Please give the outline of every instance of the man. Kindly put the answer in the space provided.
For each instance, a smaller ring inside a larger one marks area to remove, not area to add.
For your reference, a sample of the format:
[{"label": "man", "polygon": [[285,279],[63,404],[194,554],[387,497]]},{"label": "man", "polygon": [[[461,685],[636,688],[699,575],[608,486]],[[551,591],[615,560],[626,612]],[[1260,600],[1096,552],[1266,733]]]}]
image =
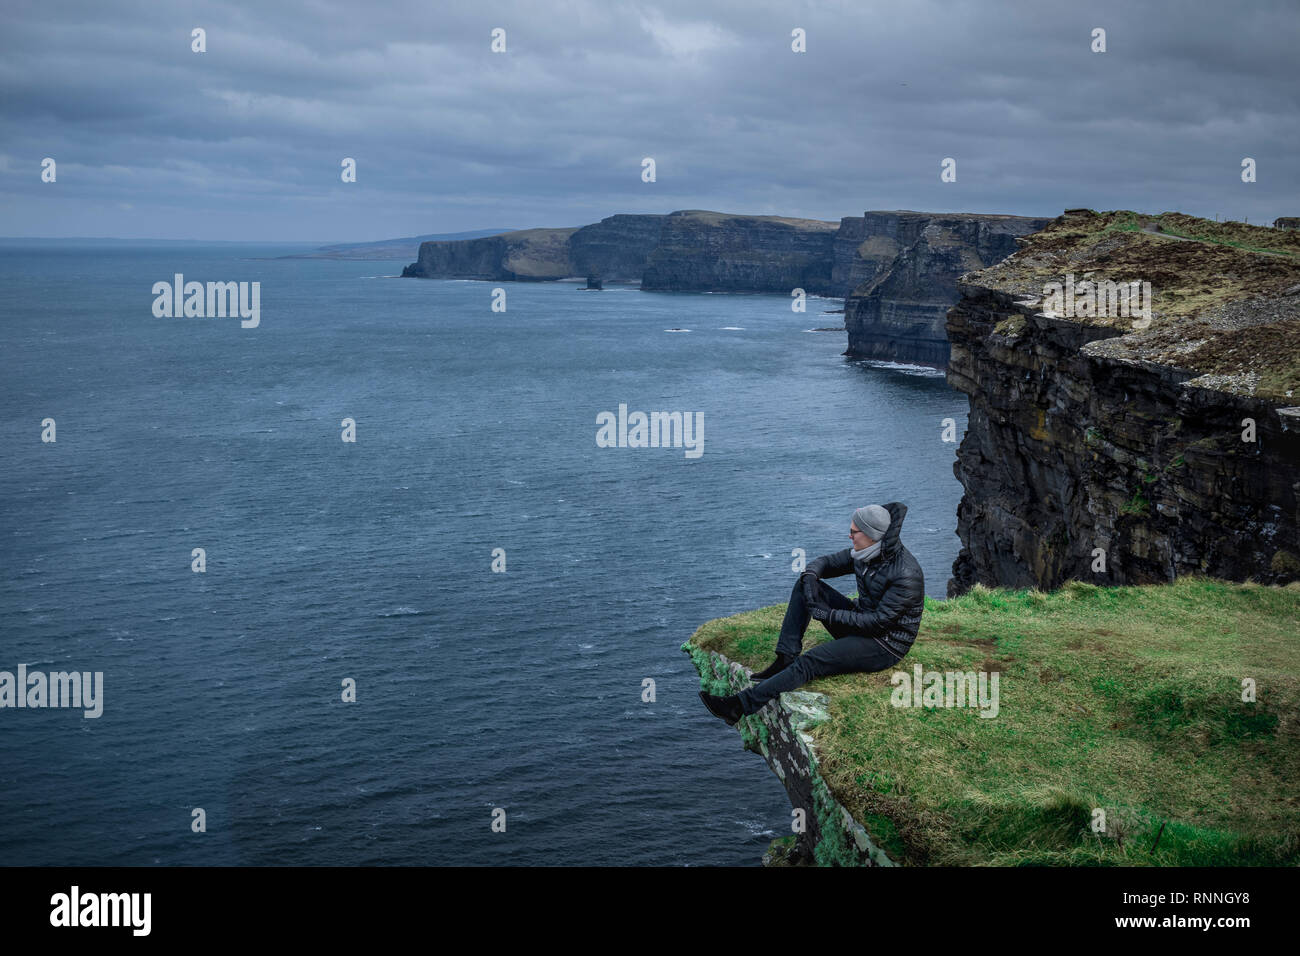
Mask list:
[{"label": "man", "polygon": [[[897,501],[883,505],[869,505],[854,512],[849,530],[852,547],[811,561],[794,586],[776,647],[776,659],[768,668],[751,676],[757,684],[728,697],[699,693],[709,711],[733,726],[742,716],[755,713],[782,692],[792,690],[818,677],[850,672],[875,672],[894,666],[906,655],[915,639],[924,606],[924,579],[919,563],[898,539],[907,507]],[[822,643],[801,655],[802,639],[811,617],[821,621],[836,640]],[[856,604],[820,579],[851,573],[856,575],[859,596]]]}]

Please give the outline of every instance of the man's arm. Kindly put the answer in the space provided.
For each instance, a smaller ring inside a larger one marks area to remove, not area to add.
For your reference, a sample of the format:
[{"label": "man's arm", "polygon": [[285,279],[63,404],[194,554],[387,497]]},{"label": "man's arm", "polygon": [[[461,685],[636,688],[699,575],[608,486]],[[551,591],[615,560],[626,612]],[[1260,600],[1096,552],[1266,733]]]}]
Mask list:
[{"label": "man's arm", "polygon": [[922,584],[914,575],[904,575],[891,582],[875,607],[864,611],[837,609],[830,610],[828,621],[868,636],[883,636],[912,608],[923,601]]},{"label": "man's arm", "polygon": [[840,577],[853,571],[853,564],[851,549],[847,549],[818,557],[808,564],[805,573],[812,572],[820,579]]}]

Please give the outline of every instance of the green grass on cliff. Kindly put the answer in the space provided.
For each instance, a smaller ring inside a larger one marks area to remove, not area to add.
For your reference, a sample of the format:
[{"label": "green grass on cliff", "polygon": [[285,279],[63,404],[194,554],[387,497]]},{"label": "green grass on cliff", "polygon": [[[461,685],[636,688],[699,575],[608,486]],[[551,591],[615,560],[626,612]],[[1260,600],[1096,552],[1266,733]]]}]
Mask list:
[{"label": "green grass on cliff", "polygon": [[[1054,593],[976,589],[948,602],[928,599],[916,645],[896,670],[999,672],[999,713],[989,720],[970,708],[903,708],[890,705],[892,670],[822,679],[804,687],[830,696],[832,720],[815,727],[824,779],[858,821],[888,820],[906,863],[917,865],[1300,865],[1300,583],[1281,588],[1189,577],[1168,585],[1104,588],[1073,581]],[[757,669],[771,660],[784,604],[705,623],[691,642]],[[830,636],[814,621],[805,637],[805,650]],[[1257,701],[1242,702],[1244,678],[1254,679]],[[1105,833],[1094,832],[1095,809],[1105,811]]]},{"label": "green grass on cliff", "polygon": [[1292,230],[1280,230],[1233,221],[1215,222],[1174,212],[1167,212],[1152,216],[1144,216],[1129,210],[1119,210],[1101,215],[1111,217],[1102,232],[1140,232],[1144,223],[1154,223],[1161,233],[1181,238],[1228,246],[1246,251],[1295,257],[1300,255],[1300,237]]}]

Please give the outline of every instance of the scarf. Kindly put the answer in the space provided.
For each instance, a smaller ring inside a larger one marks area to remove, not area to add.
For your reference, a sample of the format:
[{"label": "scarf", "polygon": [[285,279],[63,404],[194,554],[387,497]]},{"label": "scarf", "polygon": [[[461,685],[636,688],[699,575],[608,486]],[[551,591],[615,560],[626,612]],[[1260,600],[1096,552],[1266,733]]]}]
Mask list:
[{"label": "scarf", "polygon": [[878,541],[872,545],[862,550],[855,550],[851,549],[851,554],[854,560],[865,560],[869,561],[874,560],[880,551],[882,542]]}]

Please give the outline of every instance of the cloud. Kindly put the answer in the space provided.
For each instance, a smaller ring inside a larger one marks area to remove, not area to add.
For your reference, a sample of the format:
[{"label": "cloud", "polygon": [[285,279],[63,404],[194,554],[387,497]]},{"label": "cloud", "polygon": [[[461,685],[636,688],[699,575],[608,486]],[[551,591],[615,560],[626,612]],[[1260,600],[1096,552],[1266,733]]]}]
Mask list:
[{"label": "cloud", "polygon": [[[1244,6],[1188,0],[1100,0],[1083,8],[1064,4],[861,0],[685,0],[610,5],[600,0],[370,4],[328,0],[268,4],[215,0],[198,5],[70,0],[59,5],[11,2],[0,42],[0,197],[12,235],[115,235],[356,241],[487,226],[577,225],[616,213],[703,208],[835,219],[877,207],[1054,215],[1067,206],[1183,211],[1261,221],[1299,212],[1299,25],[1290,0],[1264,0]],[[59,161],[58,183],[41,183],[39,163],[47,155]],[[1258,182],[1239,181],[1243,156],[1258,160]],[[357,183],[340,182],[340,159],[357,159]],[[941,183],[939,162],[957,158],[958,182]],[[206,28],[208,53],[189,50],[193,26]],[[641,182],[641,158],[656,159],[658,182]],[[1091,30],[1107,29],[1107,52],[1091,53]],[[491,53],[491,30],[507,30],[507,53]],[[807,31],[807,53],[789,48],[794,27]]]},{"label": "cloud", "polygon": [[734,35],[713,23],[702,21],[668,21],[659,10],[651,10],[640,14],[639,23],[642,30],[649,34],[661,51],[673,58],[691,58],[703,53],[735,45],[739,41]]}]

